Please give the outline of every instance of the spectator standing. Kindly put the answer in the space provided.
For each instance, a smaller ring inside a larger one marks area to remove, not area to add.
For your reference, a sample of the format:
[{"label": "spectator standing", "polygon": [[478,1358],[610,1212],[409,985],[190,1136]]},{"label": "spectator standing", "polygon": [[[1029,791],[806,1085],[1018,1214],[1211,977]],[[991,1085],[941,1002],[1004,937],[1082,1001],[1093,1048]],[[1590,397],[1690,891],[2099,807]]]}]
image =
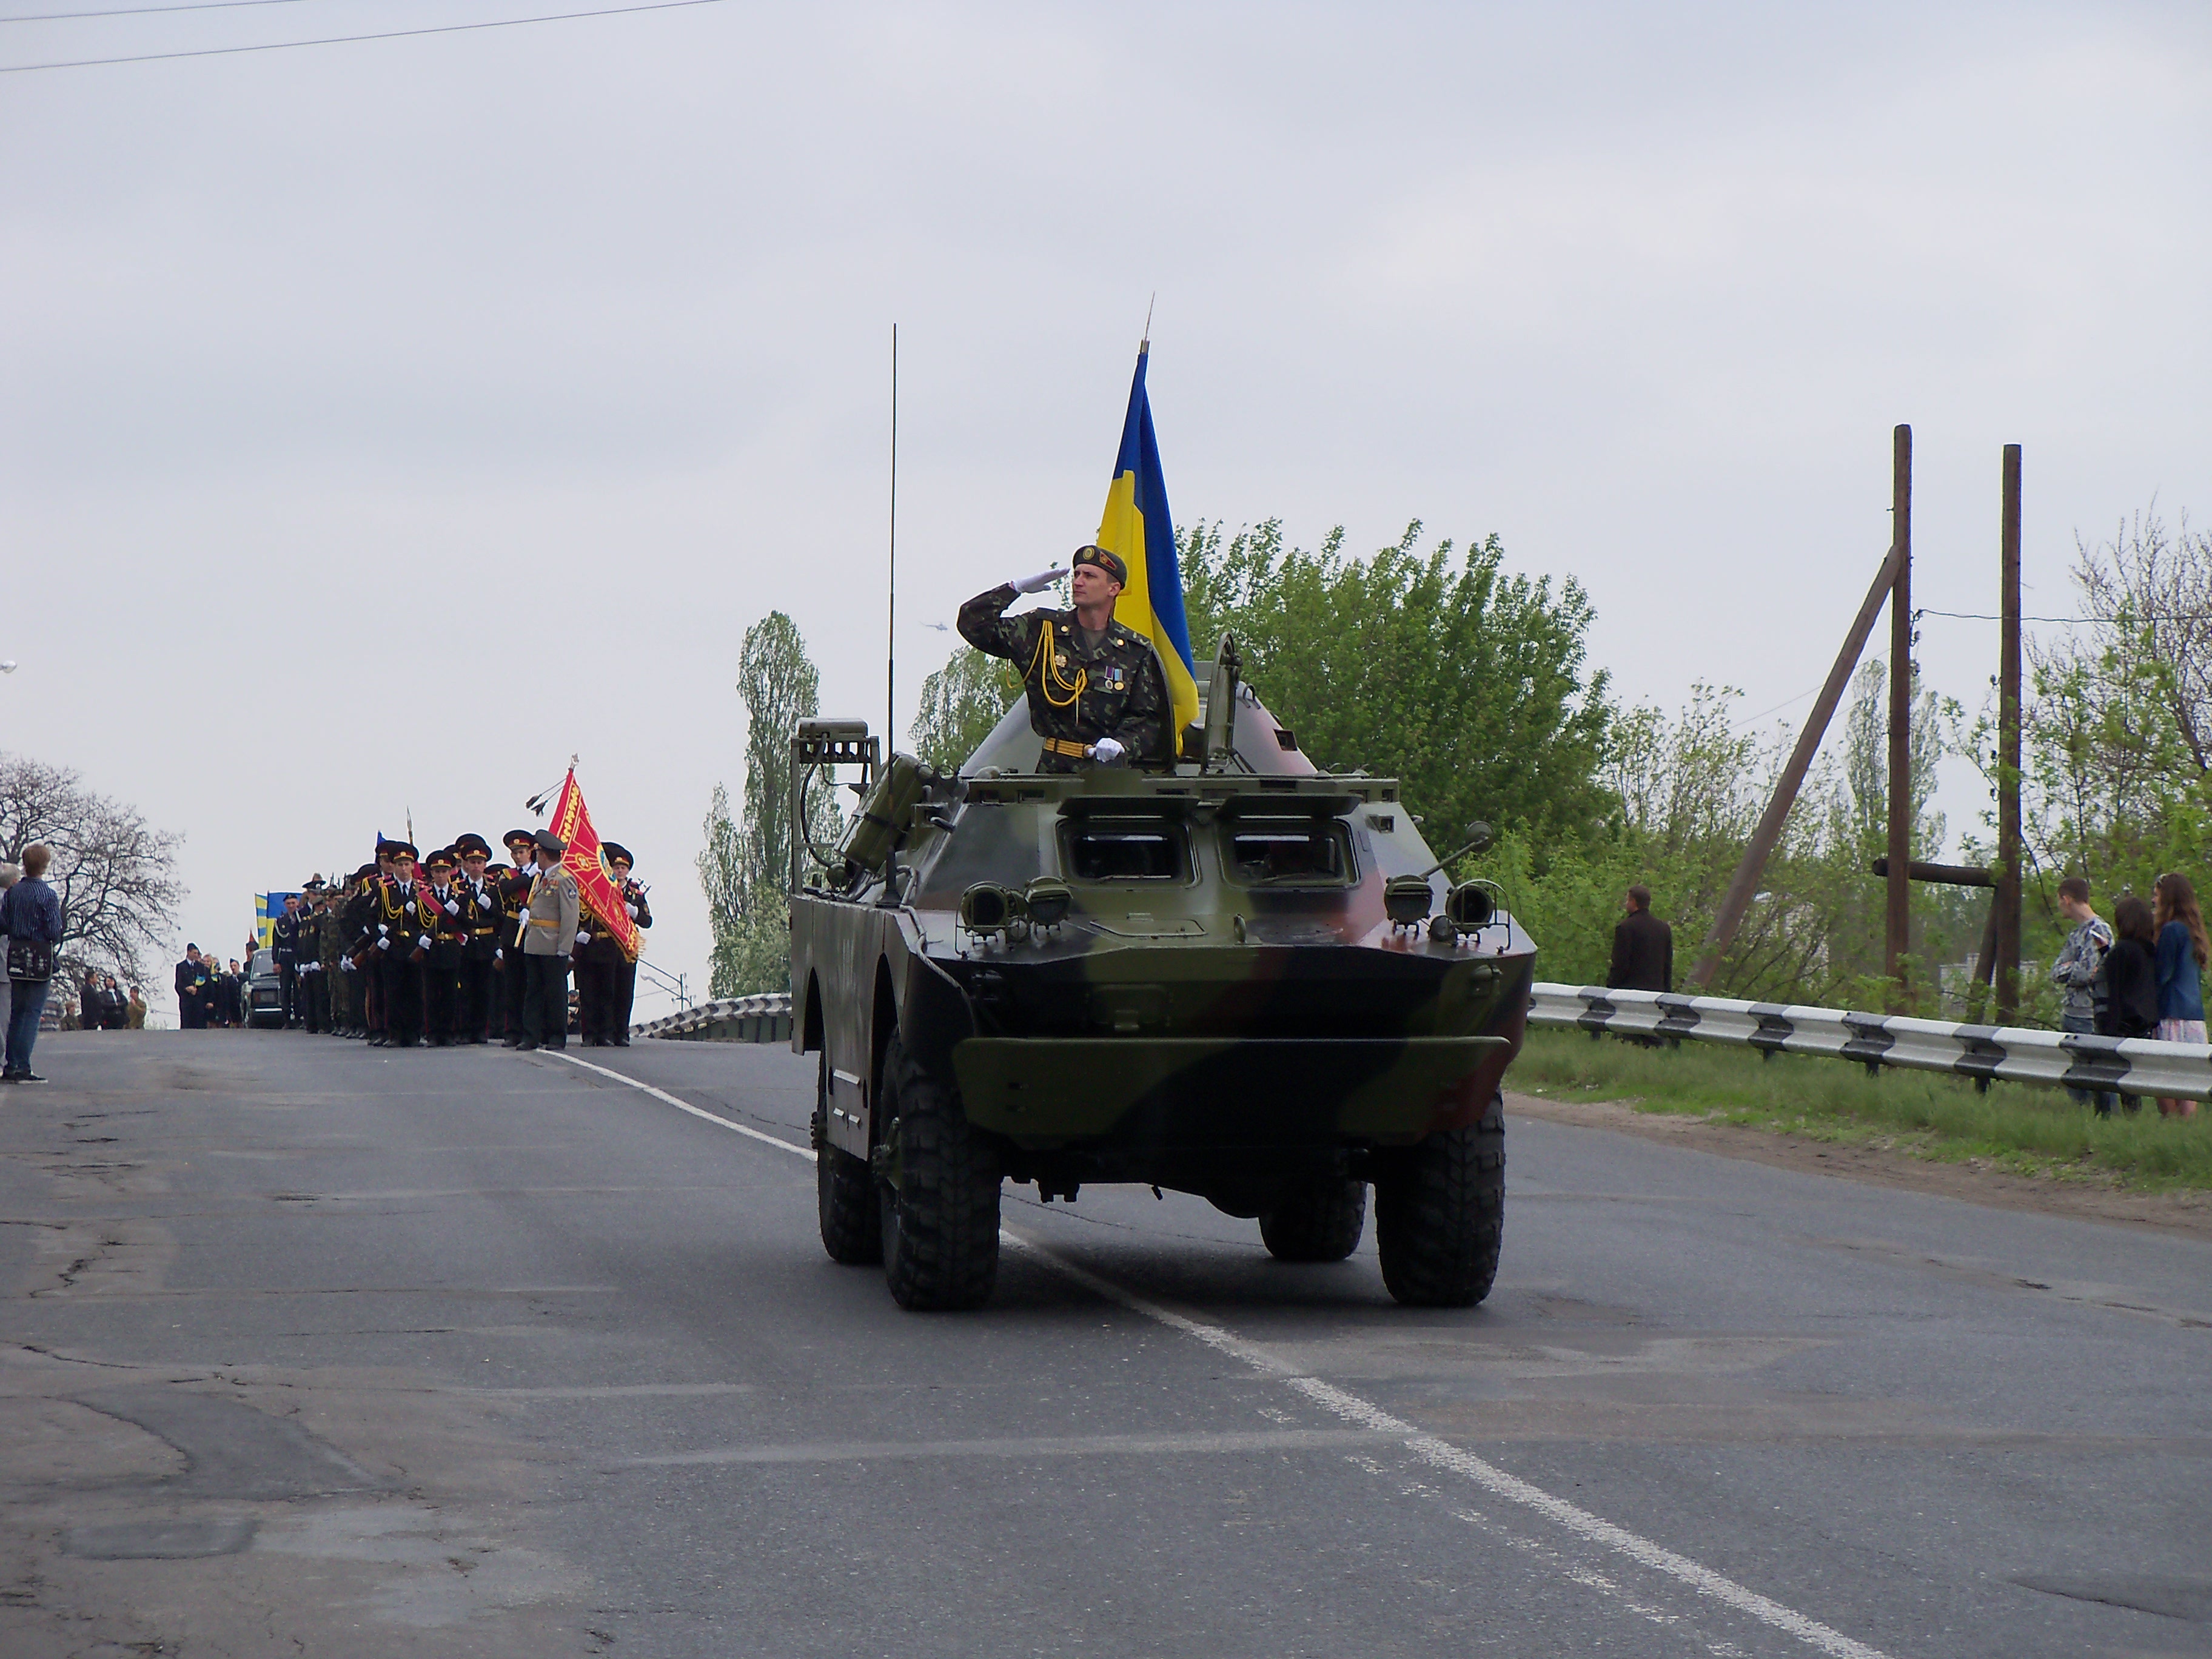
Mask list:
[{"label": "spectator standing", "polygon": [[[2156,957],[2159,1007],[2158,1040],[2203,1045],[2207,1040],[2200,975],[2212,953],[2192,884],[2181,874],[2171,872],[2159,877],[2154,890],[2157,935]],[[2194,1101],[2160,1097],[2162,1115],[2183,1117],[2194,1116],[2197,1108]]]},{"label": "spectator standing", "polygon": [[130,988],[127,1007],[128,1029],[141,1030],[144,1028],[148,1009],[140,987],[134,983]]},{"label": "spectator standing", "polygon": [[199,1030],[207,1028],[211,981],[210,971],[196,943],[188,943],[185,958],[177,965],[174,975],[174,987],[179,1003],[179,1027],[183,1030]]},{"label": "spectator standing", "polygon": [[8,1025],[4,1067],[0,1067],[0,1082],[18,1083],[46,1080],[31,1069],[32,1052],[63,935],[64,918],[60,900],[43,878],[51,860],[51,850],[45,843],[34,843],[23,849],[21,878],[0,901],[0,933],[8,935],[7,962],[11,1004]]},{"label": "spectator standing", "polygon": [[[2050,975],[2063,994],[2062,1030],[2070,1033],[2095,1033],[2104,1029],[2100,1018],[2106,994],[2103,972],[2106,956],[2114,942],[2112,929],[2095,912],[2090,902],[2090,884],[2085,877],[2065,878],[2059,886],[2058,908],[2073,926],[2065,944],[2052,965]],[[2069,1089],[2076,1103],[2091,1105],[2100,1115],[2111,1115],[2113,1097],[2109,1091]]]},{"label": "spectator standing", "polygon": [[87,969],[81,980],[78,1024],[80,1030],[96,1030],[102,1029],[102,1001],[100,979],[97,972]]},{"label": "spectator standing", "polygon": [[[11,1003],[9,983],[3,969],[8,943],[3,920],[0,921],[0,1052],[3,1052]],[[15,885],[22,873],[19,865],[0,861],[0,915],[4,915],[5,892]]]},{"label": "spectator standing", "polygon": [[[2154,1037],[2158,1021],[2155,923],[2150,905],[2138,896],[2124,896],[2116,906],[2113,924],[2117,938],[2106,957],[2103,975],[2106,993],[2099,1028],[2100,1034],[2122,1039]],[[2123,1093],[2120,1103],[2130,1113],[2140,1109],[2139,1097]]]},{"label": "spectator standing", "polygon": [[1624,902],[1625,917],[1615,927],[1607,987],[1666,993],[1672,990],[1672,936],[1670,925],[1650,914],[1650,895],[1648,888],[1639,884],[1627,889]]}]

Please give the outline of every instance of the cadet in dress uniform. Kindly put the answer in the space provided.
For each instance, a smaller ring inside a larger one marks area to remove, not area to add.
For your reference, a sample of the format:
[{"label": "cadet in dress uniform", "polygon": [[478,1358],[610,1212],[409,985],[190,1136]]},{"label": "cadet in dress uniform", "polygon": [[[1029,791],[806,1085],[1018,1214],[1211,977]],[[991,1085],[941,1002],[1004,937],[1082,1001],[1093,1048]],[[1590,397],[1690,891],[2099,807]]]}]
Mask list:
[{"label": "cadet in dress uniform", "polygon": [[[587,904],[583,910],[577,942],[573,956],[581,1043],[586,1047],[611,1046],[613,1036],[611,1027],[616,964],[624,960],[619,944]],[[603,842],[601,851],[603,860],[611,861],[611,847]]]},{"label": "cadet in dress uniform", "polygon": [[349,983],[352,976],[343,970],[343,948],[347,939],[343,912],[351,890],[342,878],[330,884],[317,910],[315,942],[321,994],[325,1003],[325,1035],[350,1035]]},{"label": "cadet in dress uniform", "polygon": [[363,953],[365,948],[356,944],[368,930],[372,890],[380,872],[373,861],[358,867],[350,879],[348,896],[338,914],[343,979],[347,1001],[346,1036],[361,1040],[369,1036],[369,993],[373,975]]},{"label": "cadet in dress uniform", "polygon": [[472,833],[458,837],[454,844],[463,870],[456,888],[461,901],[460,928],[465,940],[459,970],[459,1019],[456,1041],[481,1045],[489,1040],[495,962],[504,913],[501,894],[489,869],[490,848],[483,838]]},{"label": "cadet in dress uniform", "polygon": [[305,1029],[311,1034],[319,1034],[325,1028],[327,1012],[319,948],[319,917],[326,899],[325,883],[318,872],[305,884],[295,935],[295,963],[299,979],[301,1012]]},{"label": "cadet in dress uniform", "polygon": [[465,945],[460,891],[453,879],[459,864],[457,854],[449,848],[434,850],[423,863],[428,883],[420,913],[425,922],[423,977],[427,1035],[431,1047],[450,1046],[454,1041],[459,1021],[459,976]]},{"label": "cadet in dress uniform", "polygon": [[[629,1032],[637,973],[637,963],[623,956],[616,948],[609,1023],[610,1040],[614,1046],[630,1046]],[[606,843],[603,846],[615,884],[634,923],[641,930],[649,929],[653,924],[645,888],[629,877],[634,864],[630,853],[619,844]]]},{"label": "cadet in dress uniform", "polygon": [[1009,617],[1003,614],[1020,594],[1040,592],[1059,578],[1057,570],[1002,585],[965,603],[958,612],[958,632],[975,648],[1013,662],[1024,679],[1032,729],[1044,739],[1038,770],[1048,773],[1076,772],[1100,764],[1168,765],[1173,756],[1164,674],[1151,641],[1113,619],[1114,603],[1127,582],[1127,566],[1116,554],[1091,545],[1077,550],[1069,578],[1075,606],[1068,611],[1042,610]]},{"label": "cadet in dress uniform", "polygon": [[300,1022],[301,1010],[299,1005],[300,994],[297,970],[297,944],[299,903],[297,896],[289,895],[284,898],[283,913],[271,925],[271,950],[279,975],[283,1029],[289,1030]]},{"label": "cadet in dress uniform", "polygon": [[423,911],[428,890],[416,878],[416,850],[410,842],[386,842],[386,860],[391,874],[380,879],[372,890],[368,927],[359,944],[365,950],[380,994],[384,1046],[410,1048],[421,1042],[424,1016],[422,972],[429,935]]},{"label": "cadet in dress uniform", "polygon": [[504,1018],[504,1045],[519,1048],[524,1038],[526,976],[520,944],[524,916],[535,868],[536,831],[518,828],[506,832],[501,840],[513,858],[514,868],[503,879],[501,889],[503,919],[498,940],[498,970],[502,981],[497,988]]}]

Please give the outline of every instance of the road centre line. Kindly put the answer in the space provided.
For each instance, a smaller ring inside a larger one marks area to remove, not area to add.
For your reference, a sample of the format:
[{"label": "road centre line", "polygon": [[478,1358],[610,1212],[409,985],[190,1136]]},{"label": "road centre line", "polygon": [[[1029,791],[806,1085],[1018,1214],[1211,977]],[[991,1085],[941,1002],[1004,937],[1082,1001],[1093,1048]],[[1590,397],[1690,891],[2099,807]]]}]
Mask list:
[{"label": "road centre line", "polygon": [[[1068,1261],[1049,1249],[1002,1228],[1001,1240],[1106,1301],[1182,1334],[1293,1390],[1345,1422],[1401,1445],[1423,1462],[1471,1481],[1491,1495],[1540,1514],[1587,1543],[1617,1553],[1835,1659],[1888,1659],[1888,1655],[1581,1508],[1389,1413],[1370,1401],[1295,1368],[1221,1326],[1176,1311]],[[812,1150],[731,1121],[618,1072],[555,1051],[556,1057],[644,1092],[702,1120],[811,1161]]]}]

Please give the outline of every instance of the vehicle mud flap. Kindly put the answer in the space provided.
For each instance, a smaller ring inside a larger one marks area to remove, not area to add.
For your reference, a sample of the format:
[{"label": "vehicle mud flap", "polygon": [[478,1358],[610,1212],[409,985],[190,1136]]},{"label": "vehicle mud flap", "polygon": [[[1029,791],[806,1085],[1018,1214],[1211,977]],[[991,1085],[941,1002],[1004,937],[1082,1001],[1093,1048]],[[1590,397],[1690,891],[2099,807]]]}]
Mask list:
[{"label": "vehicle mud flap", "polygon": [[1504,1161],[1503,1100],[1499,1093],[1474,1124],[1431,1134],[1413,1147],[1393,1151],[1378,1158],[1375,1173],[1376,1242],[1385,1285],[1395,1300],[1407,1306],[1461,1307],[1480,1304],[1492,1287],[1501,1253]]},{"label": "vehicle mud flap", "polygon": [[880,1234],[887,1284],[899,1306],[915,1311],[969,1310],[987,1302],[994,1285],[998,1259],[1001,1173],[996,1149],[969,1125],[951,1088],[929,1073],[895,1036],[884,1053],[882,1109],[889,1125],[884,1131],[885,1179],[880,1185]]},{"label": "vehicle mud flap", "polygon": [[829,1139],[827,1055],[824,1052],[817,1075],[817,1097],[810,1131],[817,1164],[817,1206],[819,1231],[823,1247],[831,1260],[843,1265],[872,1266],[883,1261],[883,1233],[872,1176],[866,1162],[833,1145]]}]

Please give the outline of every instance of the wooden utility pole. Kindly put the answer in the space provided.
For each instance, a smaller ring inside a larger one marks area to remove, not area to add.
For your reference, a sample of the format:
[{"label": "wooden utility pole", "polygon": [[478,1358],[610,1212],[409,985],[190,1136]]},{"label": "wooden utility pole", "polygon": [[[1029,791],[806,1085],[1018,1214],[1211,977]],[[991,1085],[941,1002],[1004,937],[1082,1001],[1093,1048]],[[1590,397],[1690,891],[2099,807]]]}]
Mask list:
[{"label": "wooden utility pole", "polygon": [[1998,869],[1995,914],[1996,1006],[1999,1024],[2010,1024],[2018,1013],[2018,974],[2022,919],[2021,794],[2022,681],[2021,635],[2021,447],[2015,443],[2003,447],[2002,467],[1998,792]]},{"label": "wooden utility pole", "polygon": [[1893,556],[1894,568],[1890,596],[1892,623],[1887,779],[1887,855],[1885,973],[1893,981],[1892,1012],[1902,1012],[1909,1001],[1904,987],[1905,959],[1910,951],[1911,799],[1912,639],[1913,627],[1911,598],[1911,432],[1908,424],[1894,428],[1893,464]]},{"label": "wooden utility pole", "polygon": [[1707,989],[1741,921],[1808,771],[1891,590],[1899,560],[1894,544],[1871,586],[1801,732],[1796,745],[1734,874],[1690,979],[1698,992]]}]

